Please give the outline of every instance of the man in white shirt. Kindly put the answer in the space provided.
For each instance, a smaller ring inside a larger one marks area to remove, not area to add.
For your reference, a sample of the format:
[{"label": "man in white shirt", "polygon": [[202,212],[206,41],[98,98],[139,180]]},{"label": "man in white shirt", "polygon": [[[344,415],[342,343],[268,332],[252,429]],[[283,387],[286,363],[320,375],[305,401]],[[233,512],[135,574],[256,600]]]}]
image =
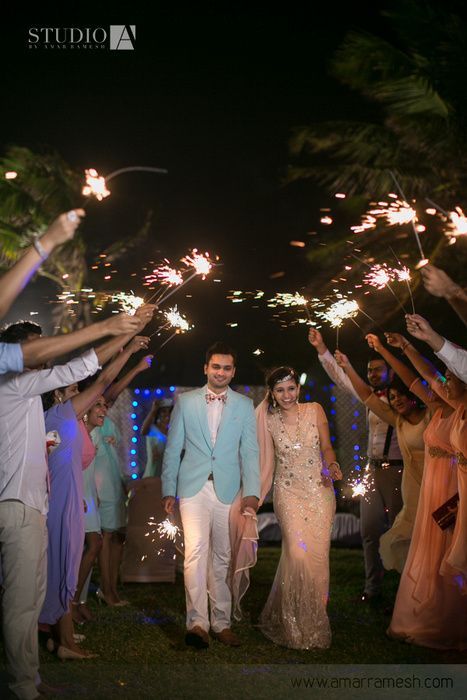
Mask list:
[{"label": "man in white shirt", "polygon": [[162,491],[164,507],[169,514],[173,512],[176,496],[180,496],[180,508],[185,540],[184,570],[187,613],[186,622],[186,643],[198,649],[208,648],[209,644],[208,632],[224,645],[239,646],[241,641],[231,630],[231,593],[228,582],[231,553],[229,526],[230,507],[241,487],[243,495],[241,506],[242,513],[248,508],[257,509],[260,492],[259,459],[255,416],[252,401],[228,388],[235,373],[235,353],[223,343],[217,343],[208,350],[204,370],[207,377],[207,386],[179,395],[172,414],[166,449],[164,454],[162,476]]},{"label": "man in white shirt", "polygon": [[[368,466],[372,481],[372,488],[369,494],[360,500],[360,527],[363,547],[365,568],[365,585],[363,593],[359,598],[362,602],[379,603],[381,599],[384,570],[379,553],[379,539],[392,524],[397,514],[402,509],[401,484],[403,464],[395,430],[371,411],[368,411]],[[311,329],[309,333],[309,341],[317,351],[320,362],[331,379],[340,387],[360,400],[347,376],[326,347],[321,334],[317,329]],[[387,388],[393,373],[382,358],[376,357],[368,362],[367,375],[369,383],[375,393],[383,400],[387,400]]]}]

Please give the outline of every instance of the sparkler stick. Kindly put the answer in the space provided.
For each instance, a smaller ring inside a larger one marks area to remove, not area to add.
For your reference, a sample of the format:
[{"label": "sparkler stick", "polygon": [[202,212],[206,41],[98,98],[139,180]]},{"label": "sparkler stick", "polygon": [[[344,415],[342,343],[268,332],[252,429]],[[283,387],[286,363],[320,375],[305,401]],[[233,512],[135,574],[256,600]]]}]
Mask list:
[{"label": "sparkler stick", "polygon": [[[386,274],[384,279],[384,275],[382,275],[383,279],[381,281],[381,285],[388,288],[394,297],[397,303],[404,313],[407,314],[407,311],[398,298],[393,289],[389,283],[389,276],[390,275]],[[353,254],[350,255],[365,265],[371,270],[374,270],[375,265],[373,267]],[[380,267],[382,272],[384,272],[384,269]],[[366,283],[370,283],[367,279]],[[377,287],[381,289],[383,287]]]},{"label": "sparkler stick", "polygon": [[171,324],[172,323],[168,322],[167,323],[161,326],[157,329],[151,334],[150,334],[149,338],[152,338],[153,336],[169,327]]},{"label": "sparkler stick", "polygon": [[100,176],[94,168],[87,169],[85,172],[86,180],[86,184],[81,191],[85,198],[81,208],[85,208],[92,195],[99,201],[109,196],[112,193],[107,188],[107,182],[124,173],[137,171],[146,172],[151,172],[159,174],[168,174],[168,170],[147,166],[130,166],[115,170],[106,176]]},{"label": "sparkler stick", "polygon": [[164,302],[172,296],[173,294],[184,286],[195,277],[198,274],[195,270],[188,278],[182,282],[182,284],[176,286],[169,292],[158,299],[158,303],[160,304]]},{"label": "sparkler stick", "polygon": [[[412,219],[411,223],[413,231],[418,247],[421,258],[418,264],[421,268],[425,264],[427,264],[428,260],[425,256],[421,243],[414,221]],[[394,173],[392,170],[388,170],[403,200],[407,202],[408,201]]]},{"label": "sparkler stick", "polygon": [[171,335],[161,344],[157,350],[158,351],[159,351],[171,340],[177,335],[179,335],[179,331],[177,330]]},{"label": "sparkler stick", "polygon": [[[407,286],[411,302],[412,309],[412,313],[415,314],[416,313],[415,309],[413,296],[410,284],[410,276],[406,277],[404,281],[405,281]],[[401,265],[400,261],[397,257],[394,250],[393,250],[392,246],[388,246],[393,254],[394,257],[399,265]]]}]

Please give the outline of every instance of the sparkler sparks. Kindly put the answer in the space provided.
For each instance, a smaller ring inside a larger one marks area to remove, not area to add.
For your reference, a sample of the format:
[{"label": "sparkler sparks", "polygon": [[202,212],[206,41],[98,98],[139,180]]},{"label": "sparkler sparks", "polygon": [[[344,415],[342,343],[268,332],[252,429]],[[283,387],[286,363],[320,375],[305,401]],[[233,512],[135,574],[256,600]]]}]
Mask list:
[{"label": "sparkler sparks", "polygon": [[306,298],[302,295],[297,292],[293,294],[289,293],[276,293],[275,297],[269,300],[269,306],[272,307],[280,306],[289,307],[297,306],[306,307],[308,302]]},{"label": "sparkler sparks", "polygon": [[340,328],[345,320],[354,318],[360,310],[358,304],[355,300],[351,300],[342,296],[337,301],[332,304],[324,311],[315,311],[315,315],[329,323],[332,328]]},{"label": "sparkler sparks", "polygon": [[456,207],[454,211],[450,211],[449,216],[451,220],[448,226],[448,231],[446,232],[448,236],[458,237],[467,234],[467,218],[460,207]]},{"label": "sparkler sparks", "polygon": [[355,233],[361,233],[375,228],[379,219],[385,219],[387,224],[391,226],[402,225],[409,223],[415,223],[417,220],[417,212],[405,201],[400,199],[396,199],[389,204],[385,202],[378,202],[377,207],[369,210],[362,218],[361,223],[350,228]]},{"label": "sparkler sparks", "polygon": [[124,292],[119,292],[112,295],[111,300],[113,302],[118,302],[120,305],[122,310],[130,315],[134,315],[137,309],[144,303],[144,299],[142,297],[136,296],[132,293],[128,294]]},{"label": "sparkler sparks", "polygon": [[106,181],[104,177],[99,175],[95,168],[85,169],[86,184],[82,189],[82,194],[87,197],[94,196],[99,202],[111,194],[106,185]]},{"label": "sparkler sparks", "polygon": [[352,490],[352,498],[361,496],[365,498],[367,497],[368,492],[374,491],[374,481],[373,476],[370,471],[368,466],[366,466],[364,471],[363,476],[359,476],[355,477],[350,481],[350,485]]},{"label": "sparkler sparks", "polygon": [[152,273],[144,277],[148,284],[152,284],[156,282],[164,285],[175,286],[181,285],[183,282],[183,278],[181,272],[171,267],[167,264],[164,264],[154,269]]},{"label": "sparkler sparks", "polygon": [[180,329],[182,331],[187,331],[191,328],[189,323],[186,318],[181,315],[178,311],[177,306],[176,306],[163,313],[164,315],[172,327]]},{"label": "sparkler sparks", "polygon": [[158,524],[157,529],[158,532],[161,537],[165,537],[170,540],[174,542],[176,541],[177,536],[180,532],[180,528],[176,525],[171,522],[169,518],[166,518],[165,520]]},{"label": "sparkler sparks", "polygon": [[195,274],[201,275],[203,279],[208,275],[212,268],[212,263],[209,258],[209,253],[206,252],[204,255],[199,253],[196,248],[191,251],[191,255],[187,255],[187,256],[181,260],[187,265],[194,268]]},{"label": "sparkler sparks", "polygon": [[370,267],[370,271],[363,278],[363,283],[381,290],[382,289],[387,286],[389,287],[389,283],[396,280],[400,282],[406,282],[411,280],[410,270],[404,266],[401,268],[391,268],[385,263],[381,264],[376,264]]}]

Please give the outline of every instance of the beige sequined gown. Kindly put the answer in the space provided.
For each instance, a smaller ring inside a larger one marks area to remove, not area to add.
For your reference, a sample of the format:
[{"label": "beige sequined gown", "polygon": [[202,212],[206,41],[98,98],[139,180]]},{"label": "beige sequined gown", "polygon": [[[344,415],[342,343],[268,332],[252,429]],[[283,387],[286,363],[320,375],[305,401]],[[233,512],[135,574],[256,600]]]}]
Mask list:
[{"label": "beige sequined gown", "polygon": [[329,556],[331,529],[335,510],[335,497],[333,488],[322,484],[322,463],[318,427],[318,423],[326,422],[326,417],[320,404],[300,404],[300,439],[297,444],[295,432],[283,426],[277,413],[268,416],[268,426],[275,445],[276,467],[274,479],[274,509],[282,531],[282,548],[280,560],[271,591],[259,621],[261,631],[276,644],[296,649],[327,648],[331,642],[331,631],[326,611],[329,585]]}]

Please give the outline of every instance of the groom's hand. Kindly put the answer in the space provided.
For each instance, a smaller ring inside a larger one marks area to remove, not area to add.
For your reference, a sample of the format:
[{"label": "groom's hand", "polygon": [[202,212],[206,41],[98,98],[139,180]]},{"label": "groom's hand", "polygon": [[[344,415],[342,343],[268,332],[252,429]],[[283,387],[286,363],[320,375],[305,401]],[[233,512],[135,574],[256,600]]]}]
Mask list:
[{"label": "groom's hand", "polygon": [[162,503],[166,513],[171,514],[175,513],[174,512],[175,505],[176,501],[176,498],[171,496],[167,496],[162,499]]},{"label": "groom's hand", "polygon": [[258,508],[259,503],[259,499],[257,497],[253,496],[248,496],[243,498],[242,497],[241,506],[241,512],[243,513],[247,508],[251,508],[256,512]]}]

